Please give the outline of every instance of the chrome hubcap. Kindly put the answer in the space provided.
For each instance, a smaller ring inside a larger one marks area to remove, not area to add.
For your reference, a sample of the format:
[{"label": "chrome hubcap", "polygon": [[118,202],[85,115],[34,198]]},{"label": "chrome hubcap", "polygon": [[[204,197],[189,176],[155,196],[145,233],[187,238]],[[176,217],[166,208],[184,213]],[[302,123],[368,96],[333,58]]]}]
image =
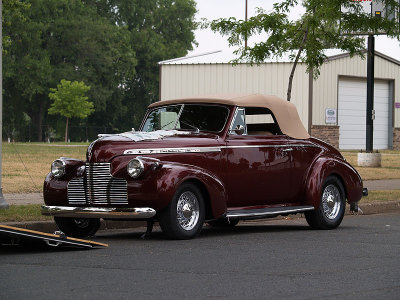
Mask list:
[{"label": "chrome hubcap", "polygon": [[189,231],[193,229],[197,225],[199,217],[200,212],[199,205],[197,198],[194,193],[189,191],[185,191],[187,192],[182,193],[179,198],[177,204],[177,217],[178,223],[182,229]]},{"label": "chrome hubcap", "polygon": [[335,185],[331,184],[327,186],[326,186],[323,192],[322,199],[322,206],[324,214],[327,218],[331,220],[335,219],[338,215],[341,207],[341,196],[339,190]]}]

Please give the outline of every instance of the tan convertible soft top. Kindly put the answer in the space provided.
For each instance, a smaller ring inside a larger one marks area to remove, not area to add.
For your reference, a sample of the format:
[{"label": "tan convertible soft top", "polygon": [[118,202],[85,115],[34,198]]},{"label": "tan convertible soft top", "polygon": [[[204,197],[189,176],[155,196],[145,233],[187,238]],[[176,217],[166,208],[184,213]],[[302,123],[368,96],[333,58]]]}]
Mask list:
[{"label": "tan convertible soft top", "polygon": [[291,137],[299,139],[308,139],[310,136],[304,127],[301,121],[296,108],[295,105],[276,96],[257,94],[224,94],[222,95],[210,95],[161,101],[154,103],[149,106],[150,108],[172,104],[191,103],[201,103],[222,104],[243,107],[262,107],[270,109],[273,113],[283,133]]}]

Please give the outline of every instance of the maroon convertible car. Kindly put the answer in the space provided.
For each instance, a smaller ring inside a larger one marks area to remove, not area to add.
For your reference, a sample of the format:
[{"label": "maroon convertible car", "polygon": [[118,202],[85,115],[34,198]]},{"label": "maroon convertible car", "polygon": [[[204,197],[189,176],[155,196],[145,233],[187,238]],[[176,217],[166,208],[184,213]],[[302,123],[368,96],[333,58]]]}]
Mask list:
[{"label": "maroon convertible car", "polygon": [[333,229],[340,225],[344,215],[346,202],[355,205],[367,192],[358,173],[335,148],[324,142],[309,136],[301,122],[294,105],[275,96],[253,95],[219,95],[162,101],[150,105],[139,131],[102,135],[88,147],[86,161],[62,157],[54,161],[44,183],[44,197],[43,214],[53,216],[59,228],[68,235],[82,237],[95,234],[100,224],[100,218],[116,220],[145,220],[158,221],[164,233],[171,238],[180,239],[192,238],[200,232],[205,221],[213,226],[234,226],[241,220],[258,219],[298,213],[303,213],[309,225],[317,229]]}]

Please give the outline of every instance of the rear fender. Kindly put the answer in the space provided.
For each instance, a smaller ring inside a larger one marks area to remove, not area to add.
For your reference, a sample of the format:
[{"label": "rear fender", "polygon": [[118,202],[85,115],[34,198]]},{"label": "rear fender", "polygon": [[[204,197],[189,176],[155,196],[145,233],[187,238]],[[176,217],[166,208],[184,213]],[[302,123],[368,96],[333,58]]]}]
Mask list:
[{"label": "rear fender", "polygon": [[327,177],[331,175],[338,177],[342,184],[345,192],[348,203],[352,203],[357,202],[361,199],[363,186],[361,178],[357,171],[347,162],[336,157],[324,156],[317,159],[311,167],[306,184],[305,191],[306,199],[306,203],[315,207],[318,208],[320,204],[320,200],[323,184]]}]

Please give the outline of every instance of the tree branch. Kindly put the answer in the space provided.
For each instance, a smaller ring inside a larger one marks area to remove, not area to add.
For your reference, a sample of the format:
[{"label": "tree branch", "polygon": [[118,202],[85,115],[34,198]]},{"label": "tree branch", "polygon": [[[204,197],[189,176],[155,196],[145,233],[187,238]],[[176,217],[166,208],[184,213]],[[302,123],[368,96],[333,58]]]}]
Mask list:
[{"label": "tree branch", "polygon": [[305,30],[303,38],[301,43],[296,57],[290,74],[289,79],[287,94],[287,101],[289,101],[290,103],[291,98],[292,84],[295,71],[298,61],[306,43],[309,30],[307,25],[307,29]]}]

